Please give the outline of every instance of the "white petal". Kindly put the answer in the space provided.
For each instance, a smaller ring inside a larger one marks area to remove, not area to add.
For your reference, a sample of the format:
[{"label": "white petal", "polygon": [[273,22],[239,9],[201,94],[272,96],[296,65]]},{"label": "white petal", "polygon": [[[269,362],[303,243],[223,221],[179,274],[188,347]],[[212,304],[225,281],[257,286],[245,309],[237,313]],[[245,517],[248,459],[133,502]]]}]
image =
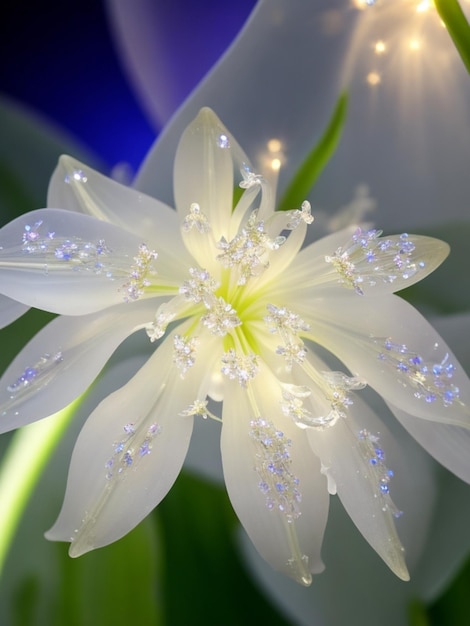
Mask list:
[{"label": "white petal", "polygon": [[470,429],[440,423],[432,422],[415,417],[395,407],[390,403],[388,404],[396,417],[414,438],[437,460],[444,466],[464,481],[470,484]]},{"label": "white petal", "polygon": [[349,297],[336,297],[311,299],[308,306],[295,304],[295,311],[311,324],[311,338],[325,347],[345,363],[353,374],[365,379],[382,397],[404,411],[418,417],[438,422],[470,427],[470,384],[467,376],[448,346],[419,312],[402,299],[392,295],[367,300],[353,295]]},{"label": "white petal", "polygon": [[14,360],[3,375],[0,384],[0,431],[4,432],[47,416],[65,407],[88,388],[113,352],[135,329],[152,320],[159,301],[145,301],[128,306],[124,304],[99,313],[84,316],[60,317],[52,321],[33,338]]},{"label": "white petal", "polygon": [[280,276],[296,256],[302,245],[305,237],[306,229],[306,224],[302,222],[294,231],[290,233],[286,241],[278,249],[271,252],[269,259],[269,267],[257,280],[253,286],[258,290],[263,288],[270,284],[275,292],[279,284],[284,285],[284,277],[280,278]]},{"label": "white petal", "polygon": [[126,385],[106,398],[88,419],[79,437],[73,454],[63,508],[56,523],[47,534],[48,539],[71,541],[70,555],[77,556],[95,548],[106,545],[120,538],[138,524],[165,496],[179,473],[188,448],[194,418],[180,415],[182,411],[198,397],[209,351],[202,355],[199,364],[190,369],[183,381],[173,363],[173,338],[171,334],[149,360]]},{"label": "white petal", "polygon": [[[387,465],[396,471],[391,484],[393,500],[404,513],[397,523],[398,531],[406,550],[405,555],[410,569],[411,581],[405,584],[380,562],[376,554],[357,531],[337,498],[332,497],[323,550],[326,570],[316,578],[313,585],[306,591],[275,572],[263,563],[246,542],[242,544],[244,553],[257,578],[275,603],[296,623],[308,626],[312,624],[346,624],[356,626],[372,623],[380,616],[380,623],[389,626],[405,623],[410,598],[417,595],[417,587],[423,580],[417,576],[423,557],[427,559],[436,549],[429,539],[433,520],[432,516],[436,511],[436,489],[435,480],[429,464],[436,465],[390,415],[390,419],[396,427],[395,437],[372,415],[371,411],[362,412],[362,403],[358,406],[357,417],[365,420],[360,424],[372,431],[380,431],[380,441],[386,453]],[[390,413],[385,406],[378,405],[373,407],[383,416]],[[367,597],[365,604],[357,601],[358,597]],[[356,478],[352,471],[351,482]]]},{"label": "white petal", "polygon": [[88,166],[67,155],[62,155],[51,179],[48,191],[48,207],[65,209],[90,215],[100,220],[109,222],[138,237],[143,241],[154,244],[158,243],[159,254],[170,258],[173,264],[177,266],[189,258],[180,236],[176,212],[165,204],[130,187],[121,184],[105,176]]},{"label": "white petal", "polygon": [[386,237],[377,237],[378,231],[363,231],[350,227],[339,232],[321,239],[302,250],[292,264],[285,276],[287,288],[292,293],[305,293],[314,289],[316,295],[327,295],[324,291],[343,289],[355,290],[358,296],[373,296],[396,292],[421,280],[435,270],[445,259],[449,252],[449,246],[444,242],[434,238],[405,234]]},{"label": "white petal", "polygon": [[[228,239],[230,231],[230,221],[233,205],[234,177],[234,158],[238,160],[239,148],[232,136],[210,109],[204,108],[186,129],[180,139],[174,163],[174,197],[180,221],[183,227],[192,206],[197,205],[205,220],[210,233],[201,233],[196,226],[187,225],[183,232],[185,243],[202,266],[206,266],[215,251],[214,244],[223,237]],[[200,248],[205,248],[202,254]]]},{"label": "white petal", "polygon": [[[2,228],[0,232],[0,272],[2,293],[25,304],[57,313],[76,315],[91,313],[126,300],[126,286],[130,278],[142,241],[135,236],[111,224],[100,221],[86,215],[62,210],[44,209],[25,214]],[[149,274],[154,273],[153,266],[149,270]]]},{"label": "white petal", "polygon": [[[388,494],[389,480],[386,467],[376,456],[373,444],[368,437],[377,437],[378,431],[371,433],[353,421],[350,414],[347,419],[340,419],[335,425],[323,430],[308,429],[307,434],[313,449],[322,461],[323,470],[332,482],[343,504],[356,525],[366,539],[398,577],[408,581],[409,575],[404,559],[403,549],[395,527],[393,513],[396,509]],[[377,442],[376,447],[380,455],[384,454],[381,443]],[[381,487],[387,490],[386,494],[381,493]],[[362,405],[362,411],[367,409]]]},{"label": "white petal", "polygon": [[[279,405],[280,390],[266,370],[253,383],[256,407],[250,401],[248,393],[234,382],[227,384],[224,400],[221,448],[225,481],[231,501],[245,529],[261,555],[276,569],[304,584],[311,583],[310,572],[317,573],[323,570],[320,551],[328,510],[328,497],[325,478],[321,475],[318,461],[310,450],[304,433],[282,415]],[[282,455],[284,467],[281,475],[280,470],[276,454]],[[276,476],[283,485],[278,492],[275,486]],[[262,443],[272,436],[274,443],[270,446]],[[289,518],[289,514],[298,508],[301,514]],[[301,493],[301,501],[297,502],[295,494],[297,490]],[[279,493],[287,495],[285,501]]]},{"label": "white petal", "polygon": [[27,311],[29,307],[14,300],[5,296],[0,295],[0,328],[3,328],[13,322],[20,317]]},{"label": "white petal", "polygon": [[241,547],[250,571],[273,603],[290,622],[299,626],[363,626],[377,623],[381,626],[395,626],[407,623],[409,602],[416,588],[413,584],[413,578],[406,584],[395,576],[388,568],[382,566],[378,557],[357,531],[338,500],[332,497],[323,553],[327,567],[307,590],[275,571],[260,559],[248,541],[244,541]]}]

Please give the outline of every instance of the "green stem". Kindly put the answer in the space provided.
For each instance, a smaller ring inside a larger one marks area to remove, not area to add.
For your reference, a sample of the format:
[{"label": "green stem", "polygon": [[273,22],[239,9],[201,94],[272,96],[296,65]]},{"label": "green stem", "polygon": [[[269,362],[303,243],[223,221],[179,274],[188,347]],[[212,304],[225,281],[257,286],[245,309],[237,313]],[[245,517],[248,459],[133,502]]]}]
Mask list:
[{"label": "green stem", "polygon": [[47,418],[24,427],[15,433],[6,453],[0,468],[0,521],[0,573],[3,567],[4,562],[22,514],[50,456],[74,414],[82,398],[78,399],[61,411]]},{"label": "green stem", "polygon": [[298,208],[309,194],[314,184],[334,153],[339,143],[346,118],[348,103],[348,96],[345,91],[340,96],[327,126],[319,141],[308,155],[286,190],[278,206],[278,210],[288,210]]},{"label": "green stem", "polygon": [[444,23],[457,49],[468,72],[470,73],[470,27],[462,10],[457,0],[435,0],[435,5],[440,17]]}]

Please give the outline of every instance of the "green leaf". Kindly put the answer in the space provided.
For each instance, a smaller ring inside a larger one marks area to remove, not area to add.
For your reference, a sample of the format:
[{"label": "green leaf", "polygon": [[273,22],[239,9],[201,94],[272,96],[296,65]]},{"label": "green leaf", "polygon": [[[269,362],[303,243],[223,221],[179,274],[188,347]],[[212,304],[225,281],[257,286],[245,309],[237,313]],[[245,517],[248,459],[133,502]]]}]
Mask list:
[{"label": "green leaf", "polygon": [[339,143],[347,114],[348,102],[348,95],[344,91],[339,98],[329,122],[320,140],[309,154],[292,180],[279,203],[278,210],[288,210],[299,207],[309,194],[316,181],[334,153]]},{"label": "green leaf", "polygon": [[114,544],[87,554],[77,559],[72,559],[67,555],[68,546],[61,544],[55,544],[61,566],[60,577],[60,587],[54,599],[56,604],[48,623],[52,626],[78,626],[98,624],[103,625],[124,626],[145,624],[156,626],[162,624],[163,606],[159,580],[161,572],[161,547],[156,526],[148,517],[130,533]]},{"label": "green leaf", "polygon": [[9,446],[0,466],[0,509],[3,513],[0,517],[0,573],[5,558],[13,538],[21,516],[45,466],[50,455],[59,441],[80,403],[83,398],[79,398],[61,411],[47,418],[29,425],[16,432]]},{"label": "green leaf", "polygon": [[428,610],[430,620],[429,622],[430,626],[452,625],[453,626],[468,626],[470,623],[470,605],[468,601],[468,592],[470,588],[470,560],[467,560],[466,564],[452,584],[437,601],[434,602]]},{"label": "green leaf", "polygon": [[462,10],[457,0],[434,0],[436,8],[452,39],[459,54],[469,73],[470,73],[470,27]]},{"label": "green leaf", "polygon": [[426,613],[426,609],[421,601],[417,600],[413,600],[410,604],[408,608],[409,626],[430,626]]}]

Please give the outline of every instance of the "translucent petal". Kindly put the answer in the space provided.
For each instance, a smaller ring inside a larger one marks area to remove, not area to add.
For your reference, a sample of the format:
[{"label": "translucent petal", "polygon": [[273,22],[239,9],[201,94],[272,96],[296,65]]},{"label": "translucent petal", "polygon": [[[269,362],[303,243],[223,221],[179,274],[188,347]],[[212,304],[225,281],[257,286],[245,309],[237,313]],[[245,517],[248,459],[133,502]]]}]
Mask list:
[{"label": "translucent petal", "polygon": [[[209,353],[203,353],[198,364],[188,371],[183,381],[173,363],[173,338],[171,334],[141,369],[126,385],[106,398],[96,409],[87,421],[79,437],[73,454],[63,508],[56,523],[47,534],[48,539],[71,541],[70,555],[77,556],[95,548],[106,545],[120,538],[140,522],[165,496],[179,473],[187,451],[193,425],[192,417],[181,415],[182,411],[198,397]],[[207,349],[214,349],[208,342]]]},{"label": "translucent petal", "polygon": [[276,572],[258,557],[249,541],[243,541],[242,549],[248,568],[272,602],[291,623],[301,626],[319,625],[324,626],[335,625],[362,626],[378,623],[382,626],[395,626],[407,623],[409,603],[415,589],[413,577],[405,584],[380,562],[379,558],[361,536],[336,498],[332,498],[327,529],[325,535],[323,553],[327,568],[307,590]]},{"label": "translucent petal", "polygon": [[113,352],[135,329],[152,320],[159,301],[145,301],[129,306],[123,304],[98,313],[84,316],[60,317],[52,321],[33,338],[8,367],[0,382],[0,431],[4,432],[47,416],[65,407],[88,388]]},{"label": "translucent petal", "polygon": [[189,258],[180,236],[176,212],[165,204],[134,189],[121,184],[105,176],[88,166],[67,155],[62,155],[51,179],[48,191],[48,207],[65,209],[90,215],[100,220],[110,222],[115,225],[147,242],[158,243],[159,254],[166,257],[177,267],[186,263]]},{"label": "translucent petal", "polygon": [[[90,313],[124,301],[128,299],[127,289],[143,241],[116,226],[79,213],[53,209],[44,209],[29,213],[18,218],[0,230],[0,266],[1,288],[3,294],[25,304],[57,313],[76,315]],[[154,278],[156,273],[152,264],[148,266],[146,278]]]},{"label": "translucent petal", "polygon": [[[256,0],[245,0],[229,7],[216,3],[204,3],[196,7],[188,6],[184,0],[177,0],[170,3],[143,2],[133,8],[117,0],[109,0],[104,4],[107,8],[113,37],[124,68],[142,107],[158,132],[184,100],[191,90],[196,87],[206,72],[220,57],[231,40],[235,37],[254,4]],[[198,55],[182,46],[180,42],[192,40],[196,31],[206,45],[198,46]]]},{"label": "translucent petal", "polygon": [[317,573],[323,570],[320,552],[328,511],[328,497],[325,478],[321,475],[318,461],[310,450],[304,433],[282,415],[277,398],[280,389],[271,375],[264,371],[253,381],[255,402],[250,402],[249,394],[235,382],[227,384],[224,400],[221,448],[225,481],[230,498],[239,518],[259,553],[276,569],[304,584],[312,582],[310,572]]},{"label": "translucent petal", "polygon": [[378,440],[375,446],[380,452],[378,456],[374,448],[374,442],[370,439],[379,436],[377,431],[373,434],[352,421],[350,414],[347,419],[341,419],[333,426],[324,430],[308,429],[307,433],[310,444],[322,463],[323,470],[334,486],[343,504],[359,530],[397,576],[404,580],[408,580],[409,576],[404,557],[404,551],[396,531],[393,514],[396,509],[389,495],[389,478],[386,467],[380,458],[385,454]]},{"label": "translucent petal", "polygon": [[[435,498],[435,490],[433,468],[437,466],[428,455],[398,423],[379,396],[365,387],[362,381],[349,377],[341,371],[332,371],[325,361],[319,358],[313,350],[309,350],[302,364],[283,374],[283,390],[281,406],[283,413],[307,434],[313,449],[322,462],[322,472],[327,476],[329,493],[339,495],[353,520],[366,538],[393,568],[403,562],[399,541],[393,526],[394,514],[401,510],[406,512],[398,522],[399,537],[405,548],[408,567],[413,565],[421,558],[428,524],[432,514]],[[273,369],[277,368],[276,357],[272,356],[269,362]],[[378,457],[373,445],[377,437]],[[387,473],[390,468],[395,472],[393,478]]]},{"label": "translucent petal", "polygon": [[[286,3],[282,0],[260,1],[243,30],[228,51],[207,77],[191,95],[166,127],[157,144],[152,148],[138,177],[137,186],[166,199],[172,195],[167,183],[170,175],[169,164],[163,164],[163,169],[158,169],[157,164],[162,162],[162,155],[173,154],[182,131],[202,106],[211,106],[237,137],[252,158],[256,169],[263,173],[271,168],[272,157],[266,145],[273,137],[281,141],[281,150],[285,157],[281,186],[291,179],[299,164],[323,129],[337,97],[340,64],[348,37],[347,20],[342,19],[351,12],[340,13],[340,28],[342,32],[337,36],[327,32],[326,19],[331,9],[331,2],[323,2],[320,8],[309,2]],[[317,75],[323,78],[320,99],[317,80],[308,84],[304,77]],[[282,74],[282,89],[278,88],[280,74]],[[326,60],[330,70],[325,73]],[[234,89],[233,76],[238,79]],[[297,99],[292,94],[302,94]]]},{"label": "translucent petal", "polygon": [[388,403],[391,409],[398,420],[419,443],[437,460],[444,466],[464,481],[470,484],[470,429],[446,424],[431,422],[412,416]]},{"label": "translucent petal", "polygon": [[301,251],[286,273],[286,285],[293,285],[288,291],[302,293],[315,289],[315,294],[319,294],[319,289],[324,290],[342,288],[356,291],[357,295],[373,296],[396,292],[421,280],[435,270],[445,259],[449,252],[449,247],[445,242],[429,237],[405,234],[379,238],[380,231],[348,228],[319,240]]},{"label": "translucent petal", "polygon": [[[232,152],[235,141],[214,113],[209,108],[203,108],[182,134],[176,154],[174,166],[174,187],[175,203],[182,228],[184,240],[194,257],[205,267],[213,256],[214,243],[229,236],[230,220],[233,206],[234,172],[234,162]],[[191,208],[196,205],[204,219],[206,232],[201,232],[193,221],[188,222]]]},{"label": "translucent petal", "polygon": [[[403,514],[396,522],[399,535],[405,548],[405,554],[412,580],[405,584],[386,567],[357,530],[337,498],[331,497],[329,518],[322,549],[326,569],[307,591],[289,581],[264,564],[245,541],[242,546],[250,567],[275,603],[296,623],[308,626],[312,624],[345,624],[357,626],[374,623],[380,614],[380,622],[390,626],[405,623],[410,598],[417,595],[417,586],[422,582],[417,577],[423,557],[427,558],[436,548],[429,541],[433,518],[436,511],[437,482],[433,471],[437,466],[396,421],[382,402],[374,402],[374,413],[355,398],[353,408],[356,408],[354,421],[371,432],[379,432],[381,446],[385,452],[387,466],[394,469],[394,476],[391,481],[391,493],[394,501]],[[394,428],[392,434],[376,416],[378,415]],[[358,597],[367,597],[367,602],[358,602]],[[351,483],[356,477],[355,472],[351,469]]]},{"label": "translucent petal", "polygon": [[[325,0],[318,2],[286,2],[282,0],[261,0],[233,45],[177,112],[150,152],[138,180],[139,188],[170,201],[170,162],[160,167],[163,155],[173,154],[182,130],[201,106],[211,106],[235,134],[257,165],[267,160],[266,143],[273,138],[280,138],[285,156],[279,185],[282,190],[321,134],[337,98],[339,85],[348,74],[351,105],[344,133],[333,164],[325,171],[315,188],[315,202],[331,211],[343,205],[359,181],[371,182],[381,215],[377,222],[389,230],[396,230],[397,224],[418,224],[442,221],[442,206],[455,217],[468,218],[467,199],[470,193],[470,180],[465,175],[465,165],[469,160],[468,96],[470,88],[463,66],[449,38],[436,19],[423,20],[423,14],[414,11],[412,2],[377,3],[371,10],[358,11],[348,2]],[[410,52],[407,45],[396,45],[378,58],[370,44],[380,32],[412,39],[423,26],[425,39],[436,44],[435,64],[428,63],[426,54]],[[372,85],[365,79],[375,68],[376,63],[384,66],[381,83]],[[143,28],[138,28],[139,41],[132,45],[132,57],[140,49],[141,59],[148,56],[147,48],[140,38]],[[447,119],[457,114],[459,121],[452,130],[442,125],[443,109]],[[448,181],[452,181],[456,200],[449,202]],[[143,16],[138,14],[127,22],[134,26]],[[142,61],[141,66],[153,67],[153,63]]]},{"label": "translucent petal", "polygon": [[368,300],[351,295],[350,297],[310,298],[308,307],[296,303],[295,309],[311,326],[310,338],[325,347],[344,362],[353,374],[365,379],[383,398],[411,415],[438,422],[470,427],[470,385],[467,376],[450,349],[429,323],[410,304],[395,296],[385,296]]},{"label": "translucent petal", "polygon": [[29,307],[23,304],[19,303],[14,300],[5,296],[0,296],[0,328],[3,328],[13,322],[20,317],[27,311]]}]

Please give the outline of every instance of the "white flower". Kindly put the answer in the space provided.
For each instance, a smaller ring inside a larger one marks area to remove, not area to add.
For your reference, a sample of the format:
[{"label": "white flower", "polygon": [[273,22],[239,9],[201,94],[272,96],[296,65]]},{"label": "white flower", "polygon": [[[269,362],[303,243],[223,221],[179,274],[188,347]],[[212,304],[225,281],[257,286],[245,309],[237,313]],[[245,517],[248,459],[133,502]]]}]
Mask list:
[{"label": "white flower", "polygon": [[248,159],[212,111],[204,108],[181,137],[174,168],[175,212],[159,202],[112,181],[65,156],[51,180],[48,204],[68,209],[43,209],[23,216],[0,230],[0,291],[9,299],[62,314],[32,340],[2,377],[0,415],[2,431],[14,428],[59,410],[88,387],[117,346],[133,332],[146,333],[150,342],[160,341],[146,364],[126,385],[106,398],[94,411],[83,428],[74,451],[63,509],[48,538],[70,541],[73,557],[122,537],[162,500],[175,480],[187,451],[194,420],[214,416],[213,402],[223,402],[221,444],[225,481],[233,506],[258,551],[276,569],[307,585],[323,567],[320,550],[328,513],[329,494],[337,494],[364,537],[401,579],[409,578],[394,519],[401,516],[390,495],[408,478],[387,464],[387,456],[395,444],[387,428],[360,396],[367,384],[383,397],[399,421],[442,463],[469,482],[469,381],[448,347],[421,315],[392,293],[425,277],[445,259],[449,246],[431,238],[407,235],[382,237],[380,231],[348,227],[301,250],[308,225],[312,222],[309,203],[287,212],[274,212],[274,195],[268,184],[251,169]]}]

